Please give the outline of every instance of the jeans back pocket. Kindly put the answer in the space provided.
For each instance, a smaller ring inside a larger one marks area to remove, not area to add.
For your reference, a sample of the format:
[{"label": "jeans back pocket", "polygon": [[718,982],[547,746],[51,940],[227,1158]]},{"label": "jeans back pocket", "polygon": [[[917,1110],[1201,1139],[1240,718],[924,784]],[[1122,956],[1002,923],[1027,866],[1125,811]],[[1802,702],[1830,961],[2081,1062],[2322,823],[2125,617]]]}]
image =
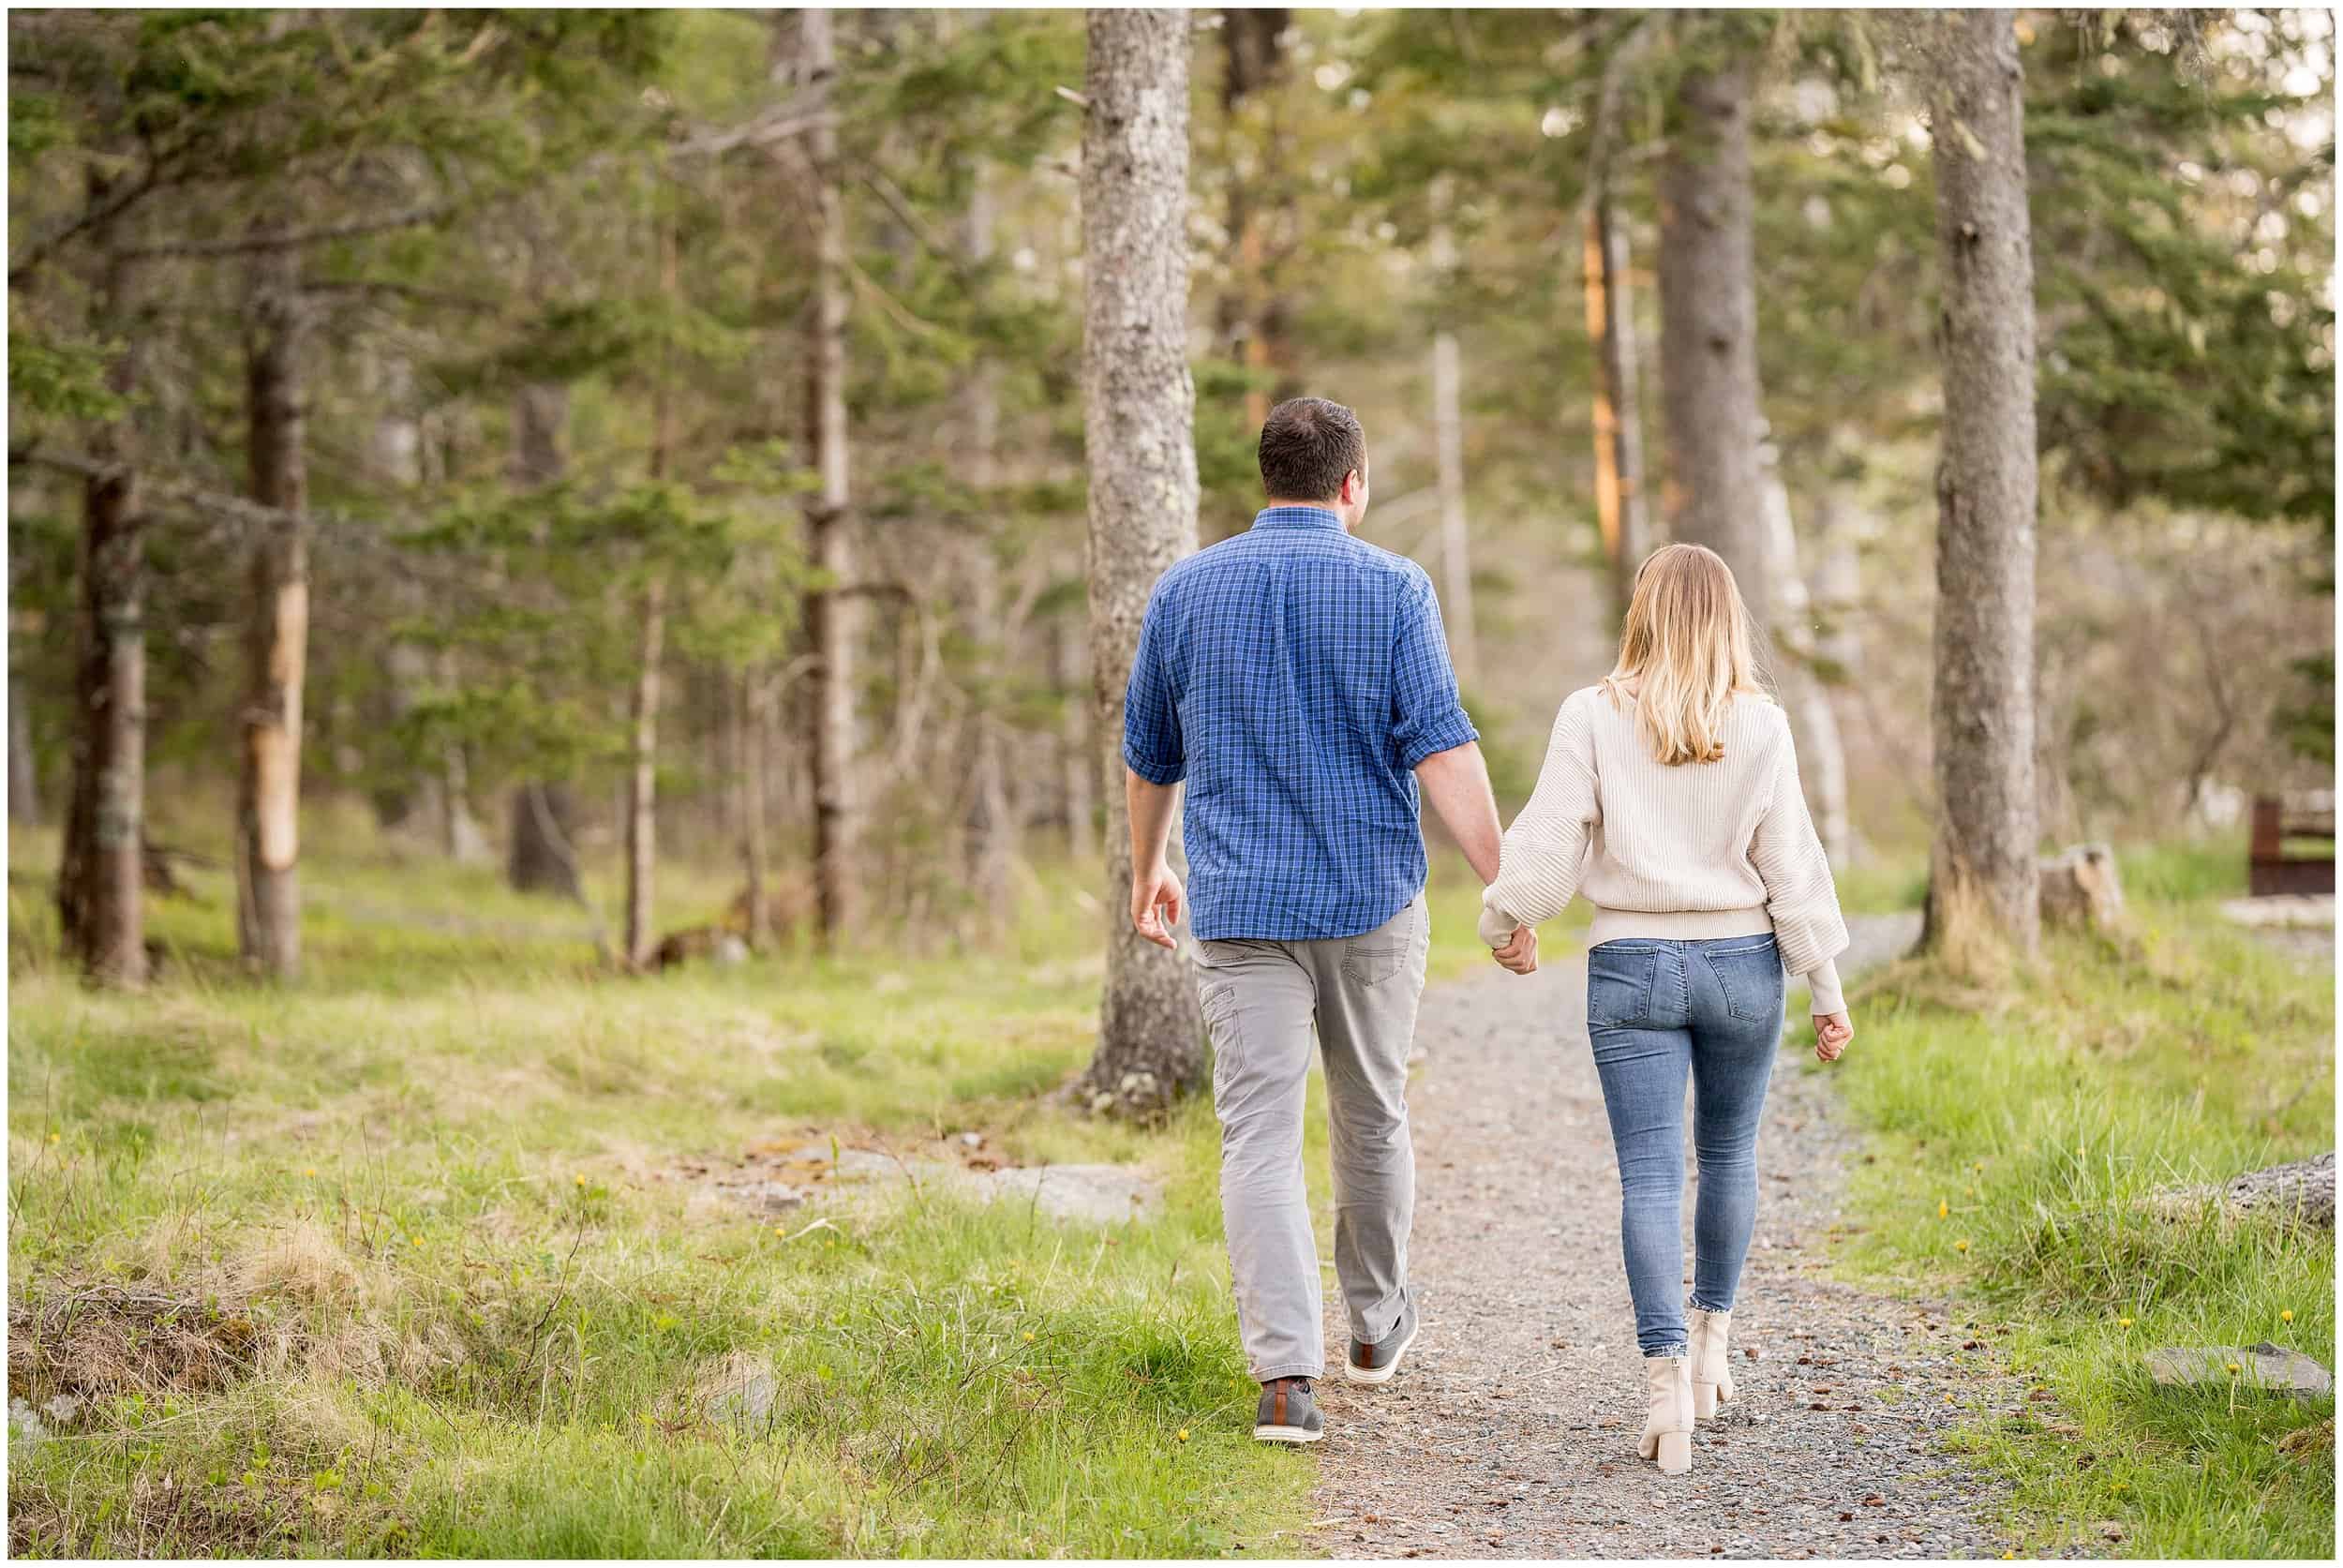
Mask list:
[{"label": "jeans back pocket", "polygon": [[1654,948],[1622,948],[1608,943],[1592,948],[1588,956],[1587,1018],[1590,1027],[1632,1024],[1648,1020],[1659,954]]},{"label": "jeans back pocket", "polygon": [[1749,1022],[1780,1020],[1787,985],[1776,940],[1770,936],[1749,946],[1705,951],[1704,956],[1733,1017]]}]

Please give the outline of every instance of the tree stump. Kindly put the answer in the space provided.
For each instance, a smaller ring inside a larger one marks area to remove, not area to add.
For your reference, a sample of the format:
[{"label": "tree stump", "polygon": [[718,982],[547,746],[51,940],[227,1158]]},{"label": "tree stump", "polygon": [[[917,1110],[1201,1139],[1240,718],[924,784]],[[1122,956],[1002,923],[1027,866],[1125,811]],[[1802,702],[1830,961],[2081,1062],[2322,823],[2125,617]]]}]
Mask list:
[{"label": "tree stump", "polygon": [[2072,846],[2055,858],[2043,860],[2039,867],[2039,909],[2042,925],[2101,931],[2113,930],[2123,922],[2124,905],[2119,874],[2112,849],[2102,843]]}]

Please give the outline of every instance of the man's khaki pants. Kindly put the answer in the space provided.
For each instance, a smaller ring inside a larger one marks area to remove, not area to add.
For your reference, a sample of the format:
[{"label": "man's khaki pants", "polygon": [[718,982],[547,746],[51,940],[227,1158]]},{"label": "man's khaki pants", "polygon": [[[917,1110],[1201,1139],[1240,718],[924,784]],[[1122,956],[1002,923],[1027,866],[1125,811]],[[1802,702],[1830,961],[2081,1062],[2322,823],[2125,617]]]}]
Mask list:
[{"label": "man's khaki pants", "polygon": [[1335,1263],[1354,1338],[1378,1344],[1396,1327],[1406,1297],[1406,1256],[1413,1206],[1413,1161],[1405,1100],[1409,1056],[1426,970],[1429,911],[1421,891],[1391,922],[1356,937],[1313,941],[1217,940],[1198,943],[1199,996],[1215,1049],[1214,1100],[1222,1129],[1221,1195],[1244,1350],[1254,1380],[1324,1374],[1321,1276],[1303,1165],[1303,1118],[1313,1042],[1324,1053],[1336,1208]]}]

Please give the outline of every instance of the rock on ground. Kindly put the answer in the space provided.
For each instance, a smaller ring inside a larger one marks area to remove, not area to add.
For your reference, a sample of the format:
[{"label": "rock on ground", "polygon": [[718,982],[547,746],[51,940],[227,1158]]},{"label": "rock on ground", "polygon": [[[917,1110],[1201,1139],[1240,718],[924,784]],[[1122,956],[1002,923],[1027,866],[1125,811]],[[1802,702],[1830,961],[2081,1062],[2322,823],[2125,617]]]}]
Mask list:
[{"label": "rock on ground", "polygon": [[[915,1182],[922,1192],[948,1193],[983,1202],[1007,1202],[1026,1205],[1049,1218],[1094,1223],[1116,1223],[1156,1216],[1162,1208],[1164,1188],[1158,1177],[1139,1167],[1097,1163],[996,1168],[989,1158],[974,1166],[927,1152],[900,1153],[829,1144],[826,1140],[789,1149],[751,1150],[731,1169],[718,1172],[708,1161],[688,1162],[684,1174],[704,1178],[739,1205],[768,1215],[849,1197],[889,1202],[905,1198]],[[941,1146],[966,1157],[983,1145],[981,1136],[972,1144],[965,1135]]]},{"label": "rock on ground", "polygon": [[988,1173],[979,1190],[988,1200],[1026,1202],[1052,1217],[1108,1223],[1152,1215],[1162,1207],[1162,1184],[1135,1168],[1108,1164],[1068,1164],[1049,1166],[1007,1168]]},{"label": "rock on ground", "polygon": [[[1644,1404],[1632,1313],[1619,1252],[1617,1165],[1583,1023],[1583,961],[1568,960],[1524,979],[1496,972],[1428,993],[1420,1027],[1428,1059],[1410,1096],[1420,1186],[1410,1262],[1424,1329],[1396,1380],[1376,1391],[1327,1380],[1314,1547],[1332,1556],[1475,1558],[1774,1557],[1935,1558],[1998,1555],[2002,1545],[1988,1518],[1999,1491],[1945,1452],[1943,1440],[1969,1406],[2037,1409],[1996,1369],[1989,1341],[1942,1307],[1873,1295],[1826,1277],[1822,1241],[1835,1220],[1852,1134],[1832,1121],[1832,1095],[1794,1032],[1777,1071],[1758,1153],[1761,1216],[1734,1318],[1737,1400],[1695,1435],[1694,1471],[1665,1479],[1635,1454]],[[1328,1360],[1338,1368],[1348,1330],[1329,1270]],[[1883,957],[1910,946],[1917,922],[1865,933]]]},{"label": "rock on ground", "polygon": [[2333,1377],[2326,1367],[2307,1355],[2265,1342],[2250,1347],[2176,1347],[2155,1350],[2145,1358],[2153,1381],[2161,1386],[2226,1389],[2233,1383],[2246,1391],[2276,1393],[2306,1400],[2325,1396],[2333,1392]]}]

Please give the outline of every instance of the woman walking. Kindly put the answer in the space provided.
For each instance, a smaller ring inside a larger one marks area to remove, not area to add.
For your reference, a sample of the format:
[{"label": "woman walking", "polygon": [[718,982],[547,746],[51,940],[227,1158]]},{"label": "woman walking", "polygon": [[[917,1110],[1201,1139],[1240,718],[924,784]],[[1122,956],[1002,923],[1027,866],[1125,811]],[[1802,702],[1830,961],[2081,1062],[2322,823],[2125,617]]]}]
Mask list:
[{"label": "woman walking", "polygon": [[[1486,891],[1480,931],[1501,964],[1521,973],[1535,967],[1535,928],[1584,891],[1595,907],[1588,961],[1587,1020],[1621,1173],[1621,1242],[1651,1403],[1639,1451],[1668,1473],[1689,1471],[1692,1424],[1734,1396],[1726,1348],[1730,1314],[1754,1222],[1754,1141],[1783,1024],[1786,969],[1808,981],[1820,1059],[1835,1061],[1853,1037],[1833,961],[1848,943],[1829,869],[1805,804],[1785,713],[1756,683],[1746,609],[1725,562],[1704,547],[1673,544],[1651,554],[1638,572],[1614,671],[1562,702],[1535,793],[1503,838],[1500,874]],[[1689,1330],[1682,1297],[1683,1107],[1688,1074],[1694,1090],[1693,1135],[1699,1167]]]}]

